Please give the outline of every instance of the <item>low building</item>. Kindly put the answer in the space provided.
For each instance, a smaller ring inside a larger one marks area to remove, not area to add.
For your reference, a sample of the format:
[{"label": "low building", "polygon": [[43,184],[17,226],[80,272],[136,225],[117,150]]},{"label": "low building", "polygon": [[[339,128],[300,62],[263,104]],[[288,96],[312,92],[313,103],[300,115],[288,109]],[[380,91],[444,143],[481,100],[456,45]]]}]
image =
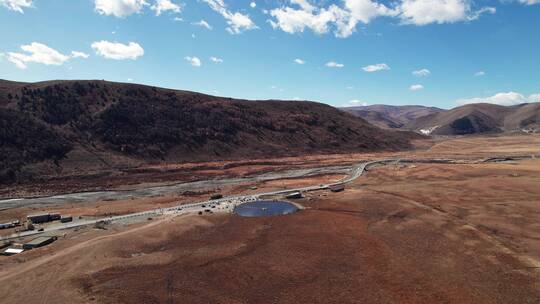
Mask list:
[{"label": "low building", "polygon": [[43,236],[40,236],[24,244],[23,245],[23,249],[27,250],[30,249],[41,247],[49,244],[55,241],[56,239],[56,237]]},{"label": "low building", "polygon": [[20,221],[19,220],[16,220],[5,223],[0,223],[0,229],[6,229],[13,228],[20,225]]},{"label": "low building", "polygon": [[211,200],[215,200],[223,198],[223,195],[218,193],[219,194],[214,194],[211,196]]},{"label": "low building", "polygon": [[329,188],[332,192],[340,192],[345,190],[345,185],[343,184],[337,184],[333,185],[330,185]]},{"label": "low building", "polygon": [[25,250],[24,249],[16,248],[7,248],[6,250],[1,253],[1,254],[6,256],[10,256],[21,253]]},{"label": "low building", "polygon": [[303,196],[301,192],[294,192],[292,193],[291,193],[287,195],[286,196],[287,199],[299,199],[303,198]]},{"label": "low building", "polygon": [[58,213],[43,213],[41,214],[27,215],[27,220],[35,224],[44,223],[61,219],[61,215]]},{"label": "low building", "polygon": [[49,221],[53,221],[62,219],[61,218],[61,215],[58,213],[53,213],[49,214]]},{"label": "low building", "polygon": [[49,222],[49,213],[43,213],[41,214],[37,214],[29,215],[27,216],[27,220],[33,223],[42,223]]},{"label": "low building", "polygon": [[70,215],[64,215],[66,216],[62,216],[60,220],[62,224],[63,223],[71,222],[73,221],[73,217]]}]

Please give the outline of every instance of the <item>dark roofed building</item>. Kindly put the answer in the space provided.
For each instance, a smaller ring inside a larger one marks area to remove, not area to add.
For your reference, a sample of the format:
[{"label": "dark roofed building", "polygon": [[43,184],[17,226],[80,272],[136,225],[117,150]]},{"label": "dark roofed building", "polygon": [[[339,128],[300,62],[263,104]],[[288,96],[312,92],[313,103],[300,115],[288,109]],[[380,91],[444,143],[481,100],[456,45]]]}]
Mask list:
[{"label": "dark roofed building", "polygon": [[31,249],[41,247],[49,244],[55,241],[56,239],[56,237],[44,236],[40,236],[24,244],[23,245],[23,249]]},{"label": "dark roofed building", "polygon": [[332,192],[340,192],[345,190],[345,185],[343,184],[337,184],[333,185],[330,185],[329,188]]}]

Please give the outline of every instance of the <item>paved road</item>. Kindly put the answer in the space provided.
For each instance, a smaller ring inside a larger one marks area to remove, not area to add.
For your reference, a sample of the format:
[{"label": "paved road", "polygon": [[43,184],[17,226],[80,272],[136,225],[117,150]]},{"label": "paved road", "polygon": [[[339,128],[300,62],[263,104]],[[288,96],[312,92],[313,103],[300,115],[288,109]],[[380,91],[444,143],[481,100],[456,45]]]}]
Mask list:
[{"label": "paved road", "polygon": [[294,178],[324,174],[337,173],[341,173],[345,174],[350,170],[350,166],[329,166],[331,167],[298,169],[275,172],[270,172],[250,177],[217,179],[173,184],[139,189],[104,191],[83,192],[45,197],[10,199],[0,200],[0,211],[15,208],[27,206],[33,206],[38,207],[56,204],[69,203],[83,203],[108,200],[121,200],[133,198],[160,196],[172,193],[180,193],[184,191],[198,191],[218,188],[230,185],[236,185],[246,183],[254,183],[287,178]]},{"label": "paved road", "polygon": [[[348,176],[338,182],[329,184],[323,184],[293,189],[281,190],[250,195],[237,196],[233,196],[220,199],[179,205],[174,207],[164,208],[160,208],[142,212],[96,219],[76,221],[71,223],[59,224],[45,228],[44,231],[28,231],[2,238],[0,240],[7,240],[50,232],[55,232],[60,230],[71,229],[84,226],[93,225],[99,222],[114,222],[135,220],[143,218],[153,217],[168,214],[185,214],[211,211],[212,212],[232,212],[235,206],[247,202],[255,201],[260,199],[260,197],[267,196],[285,195],[294,192],[306,192],[327,189],[333,185],[346,184],[350,183],[363,175],[369,168],[391,164],[396,164],[400,162],[407,163],[456,163],[455,161],[447,159],[424,159],[420,160],[410,159],[386,159],[360,163],[350,168]],[[320,169],[305,169],[305,173],[313,175],[314,170],[322,170]],[[343,167],[334,167],[338,170],[343,170]],[[325,168],[325,173],[329,173],[328,168]],[[236,179],[242,181],[245,179]]]},{"label": "paved road", "polygon": [[[52,225],[47,227],[42,231],[28,231],[2,238],[0,240],[8,240],[62,230],[71,229],[84,226],[93,225],[99,222],[104,222],[108,223],[113,222],[134,220],[168,214],[205,213],[207,209],[213,212],[232,212],[235,206],[244,203],[259,200],[260,197],[267,196],[284,195],[293,192],[306,192],[326,189],[333,185],[350,183],[362,175],[369,166],[391,162],[396,162],[396,159],[359,163],[351,168],[341,167],[333,167],[314,169],[302,169],[302,175],[299,170],[289,171],[280,175],[282,179],[284,175],[288,177],[292,175],[306,176],[324,173],[328,173],[345,172],[348,168],[349,176],[336,183],[330,184],[324,184],[306,187],[268,192],[251,195],[233,196],[220,199],[180,205],[174,207],[153,209],[148,211],[141,212],[118,216],[87,220],[76,220],[75,222]],[[256,177],[260,180],[277,179],[274,172],[270,178],[268,175]],[[230,179],[239,183],[245,181],[245,179]],[[55,196],[58,198],[63,198],[67,196]],[[50,198],[52,201],[55,197]]]}]

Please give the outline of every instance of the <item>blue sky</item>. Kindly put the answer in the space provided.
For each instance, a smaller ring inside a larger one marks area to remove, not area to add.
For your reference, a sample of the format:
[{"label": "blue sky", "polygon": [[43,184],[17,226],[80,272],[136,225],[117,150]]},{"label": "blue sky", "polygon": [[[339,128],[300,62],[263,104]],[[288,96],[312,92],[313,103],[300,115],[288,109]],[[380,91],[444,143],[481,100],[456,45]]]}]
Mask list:
[{"label": "blue sky", "polygon": [[274,1],[190,0],[0,0],[0,78],[28,82],[56,79],[103,79],[122,82],[133,82],[231,97],[254,99],[303,99],[323,102],[336,106],[385,103],[394,105],[419,104],[448,108],[471,102],[487,102],[505,104],[540,101],[540,0],[398,0],[394,1],[348,0],[331,1],[311,0]]}]

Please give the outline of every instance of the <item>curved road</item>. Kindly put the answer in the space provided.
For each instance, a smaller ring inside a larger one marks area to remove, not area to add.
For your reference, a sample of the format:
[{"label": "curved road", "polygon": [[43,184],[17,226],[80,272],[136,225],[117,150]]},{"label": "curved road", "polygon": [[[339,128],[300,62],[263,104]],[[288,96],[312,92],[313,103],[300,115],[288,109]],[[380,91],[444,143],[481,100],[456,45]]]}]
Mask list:
[{"label": "curved road", "polygon": [[[350,169],[349,176],[335,183],[317,185],[293,189],[281,190],[250,195],[235,196],[227,197],[220,199],[180,205],[167,208],[160,208],[147,211],[118,216],[114,216],[89,220],[85,220],[64,224],[59,224],[45,228],[43,231],[28,231],[0,238],[0,241],[5,240],[9,240],[43,233],[75,228],[89,225],[93,225],[99,222],[113,222],[134,220],[168,214],[182,214],[204,212],[206,210],[227,212],[231,212],[235,206],[247,202],[255,201],[264,196],[284,195],[295,192],[307,192],[327,189],[334,185],[347,184],[352,182],[363,175],[370,167],[392,164],[396,164],[400,162],[407,163],[456,163],[455,161],[447,159],[424,159],[420,160],[408,159],[386,159],[359,163]],[[321,169],[308,169],[308,174]],[[344,167],[333,167],[338,171],[342,171]]]}]

